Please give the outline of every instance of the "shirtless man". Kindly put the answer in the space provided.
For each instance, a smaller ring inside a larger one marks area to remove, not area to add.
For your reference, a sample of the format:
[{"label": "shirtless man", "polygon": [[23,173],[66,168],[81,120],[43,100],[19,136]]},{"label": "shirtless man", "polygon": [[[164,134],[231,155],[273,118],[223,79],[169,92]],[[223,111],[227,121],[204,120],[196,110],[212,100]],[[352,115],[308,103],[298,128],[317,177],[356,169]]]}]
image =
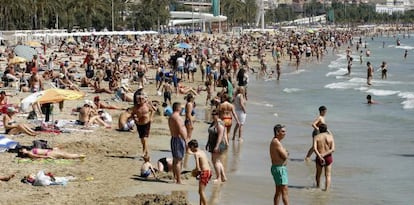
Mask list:
[{"label": "shirtless man", "polygon": [[271,167],[271,171],[275,184],[276,188],[274,198],[274,205],[278,205],[281,197],[284,205],[289,205],[288,198],[288,174],[286,166],[289,153],[286,150],[281,143],[281,140],[286,136],[286,130],[284,125],[276,124],[273,129],[274,136],[270,144],[270,156],[272,165]]},{"label": "shirtless man", "polygon": [[136,97],[136,101],[131,113],[137,127],[138,134],[143,148],[143,156],[148,155],[147,139],[148,139],[150,132],[151,123],[153,119],[154,111],[155,111],[152,105],[151,106],[144,95],[139,95],[137,96]]},{"label": "shirtless man", "polygon": [[176,102],[174,103],[173,104],[173,113],[169,119],[168,122],[169,127],[171,136],[171,142],[170,140],[173,159],[173,173],[175,181],[178,184],[182,184],[181,177],[181,171],[182,163],[184,156],[186,148],[187,134],[182,118],[180,117],[181,107],[181,103],[177,102]]},{"label": "shirtless man", "polygon": [[34,93],[35,92],[43,90],[43,84],[41,78],[37,73],[38,72],[33,72],[29,80],[29,85],[30,91]]},{"label": "shirtless man", "polygon": [[170,80],[164,80],[166,81],[163,85],[162,90],[164,99],[164,103],[167,103],[167,100],[171,106],[171,98],[173,90],[173,88]]},{"label": "shirtless man", "polygon": [[369,87],[371,85],[372,77],[373,79],[373,74],[374,70],[370,62],[367,62],[367,83]]},{"label": "shirtless man", "polygon": [[[319,125],[323,123],[324,125],[325,123],[325,116],[327,112],[327,108],[324,106],[320,106],[319,109],[319,117],[318,115],[314,121],[313,120],[312,126],[314,129],[312,133],[312,138],[314,138],[318,133],[319,135]],[[305,161],[309,161],[311,156],[313,153],[314,147],[313,149],[313,144],[312,142],[312,147],[309,149],[305,158]]]},{"label": "shirtless man", "polygon": [[79,117],[76,121],[77,124],[80,125],[87,127],[96,123],[107,128],[111,128],[111,125],[108,124],[103,121],[93,108],[92,106],[93,106],[92,102],[88,102],[84,104],[84,105],[79,111]]},{"label": "shirtless man", "polygon": [[212,172],[210,167],[208,158],[205,152],[205,151],[199,149],[198,143],[197,140],[193,139],[188,144],[188,146],[191,151],[194,155],[195,159],[196,167],[197,174],[199,175],[199,185],[200,205],[206,205],[207,203],[206,197],[204,192],[209,180],[212,176]]},{"label": "shirtless man", "polygon": [[228,102],[229,97],[228,96],[227,94],[223,94],[222,98],[222,102],[218,107],[218,108],[220,115],[220,119],[223,121],[226,128],[226,136],[225,140],[227,145],[229,144],[229,136],[228,138],[231,129],[232,123],[232,118],[234,117],[235,121],[236,119],[237,124],[241,124],[240,123],[234,108],[234,105]]},{"label": "shirtless man", "polygon": [[147,69],[143,61],[141,61],[138,66],[137,68],[138,82],[138,83],[144,87],[145,79],[145,74],[147,70]]},{"label": "shirtless man", "polygon": [[316,136],[315,136],[313,145],[314,149],[315,152],[317,156],[315,160],[316,168],[316,185],[318,189],[320,186],[320,177],[322,172],[322,168],[324,168],[325,172],[325,191],[328,191],[330,186],[331,180],[331,169],[333,161],[332,153],[333,153],[335,149],[335,145],[333,136],[329,133],[327,129],[327,125],[323,123],[319,124],[319,129],[320,133]]},{"label": "shirtless man", "polygon": [[118,119],[118,130],[121,131],[132,131],[133,129],[134,121],[132,117],[132,110],[131,108],[127,108],[127,110],[121,113]]}]

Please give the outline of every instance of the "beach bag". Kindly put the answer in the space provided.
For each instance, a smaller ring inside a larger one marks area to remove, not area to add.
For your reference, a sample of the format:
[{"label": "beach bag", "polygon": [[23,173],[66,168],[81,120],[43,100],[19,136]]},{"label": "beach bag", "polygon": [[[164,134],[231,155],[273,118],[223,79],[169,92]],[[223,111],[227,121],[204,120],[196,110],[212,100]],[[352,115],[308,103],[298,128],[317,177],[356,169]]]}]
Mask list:
[{"label": "beach bag", "polygon": [[33,143],[33,148],[47,149],[51,149],[48,145],[48,141],[44,140],[34,140]]},{"label": "beach bag", "polygon": [[93,70],[92,66],[88,65],[85,73],[86,77],[90,79],[91,78],[93,78],[94,74],[94,68]]}]

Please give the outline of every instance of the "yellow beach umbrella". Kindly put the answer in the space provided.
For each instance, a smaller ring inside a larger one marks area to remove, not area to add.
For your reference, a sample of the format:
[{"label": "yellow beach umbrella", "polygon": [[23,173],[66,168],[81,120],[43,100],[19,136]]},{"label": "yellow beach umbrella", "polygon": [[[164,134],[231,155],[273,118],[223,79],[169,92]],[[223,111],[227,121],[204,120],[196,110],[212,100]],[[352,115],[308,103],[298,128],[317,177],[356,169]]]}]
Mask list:
[{"label": "yellow beach umbrella", "polygon": [[25,63],[27,60],[25,58],[17,56],[14,57],[7,62],[10,64],[16,64]]},{"label": "yellow beach umbrella", "polygon": [[61,102],[67,100],[76,100],[84,97],[85,95],[85,93],[77,91],[71,90],[60,89],[56,88],[51,88],[53,89],[48,89],[44,91],[41,91],[44,93],[36,99],[36,102],[39,102],[40,104],[49,103],[56,103]]},{"label": "yellow beach umbrella", "polygon": [[27,41],[26,44],[27,46],[34,47],[42,47],[42,44],[40,42],[36,41]]}]

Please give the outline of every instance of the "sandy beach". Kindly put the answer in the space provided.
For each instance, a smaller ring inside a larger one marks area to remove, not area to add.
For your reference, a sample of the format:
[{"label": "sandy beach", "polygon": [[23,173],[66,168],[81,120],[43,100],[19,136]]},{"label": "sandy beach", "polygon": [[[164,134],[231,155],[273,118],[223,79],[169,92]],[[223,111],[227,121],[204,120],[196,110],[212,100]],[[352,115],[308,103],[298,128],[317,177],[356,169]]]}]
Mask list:
[{"label": "sandy beach", "polygon": [[[23,160],[17,157],[15,153],[1,153],[0,162],[2,164],[1,175],[16,174],[14,178],[7,182],[0,182],[2,193],[0,197],[0,204],[13,204],[17,201],[22,203],[39,204],[190,204],[185,193],[190,190],[197,191],[198,185],[196,179],[188,174],[182,175],[186,185],[177,185],[173,183],[172,173],[160,173],[160,181],[150,180],[146,181],[139,177],[142,160],[142,148],[137,132],[122,132],[116,131],[120,110],[107,110],[113,116],[112,129],[106,129],[100,126],[88,129],[77,127],[69,133],[42,133],[35,137],[24,135],[13,136],[7,135],[10,139],[17,141],[22,145],[31,145],[33,140],[43,139],[48,141],[49,145],[53,147],[58,146],[71,153],[81,153],[87,156],[85,160],[53,160],[49,161],[43,160]],[[166,117],[156,114],[152,123],[149,141],[150,154],[154,152],[163,152],[166,157],[171,157],[170,146],[170,135]],[[72,115],[72,109],[83,105],[85,99],[92,100],[95,96],[99,95],[102,101],[122,107],[131,107],[133,103],[119,102],[113,100],[113,95],[108,94],[95,94],[91,89],[85,89],[86,96],[81,100],[66,101],[63,110],[59,111],[56,104],[53,113],[53,120],[76,120],[78,115]],[[57,185],[53,186],[39,187],[22,183],[21,179],[30,174],[35,174],[41,170],[52,173],[56,176],[72,176],[76,178],[64,186]],[[146,76],[150,81],[143,91],[153,100],[163,101],[162,96],[157,95],[153,79],[156,69],[150,69]],[[206,140],[206,130],[207,125],[201,118],[195,121],[194,139]],[[18,104],[22,98],[31,94],[18,92],[11,88],[7,88],[6,92],[11,95],[10,100],[12,104]],[[206,93],[202,92],[196,98],[196,103],[204,108]],[[184,83],[195,88],[201,82],[200,72],[196,72],[196,83]],[[171,101],[184,103],[184,95],[174,95]],[[15,118],[19,122],[27,122],[26,115],[20,114]],[[158,159],[153,158],[151,163],[155,166]],[[130,84],[131,89],[135,90],[137,84]],[[73,60],[81,61],[83,56]],[[62,61],[67,58],[62,57]]]}]

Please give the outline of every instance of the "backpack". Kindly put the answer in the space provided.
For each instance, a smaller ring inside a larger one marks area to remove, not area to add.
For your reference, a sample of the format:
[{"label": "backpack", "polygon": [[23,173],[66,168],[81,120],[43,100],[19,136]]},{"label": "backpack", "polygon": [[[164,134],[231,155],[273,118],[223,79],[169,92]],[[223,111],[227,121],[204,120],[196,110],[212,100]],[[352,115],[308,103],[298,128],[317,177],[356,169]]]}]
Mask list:
[{"label": "backpack", "polygon": [[85,70],[86,74],[85,72],[86,77],[90,79],[93,78],[94,74],[94,70],[91,65],[88,65],[86,71]]},{"label": "backpack", "polygon": [[33,143],[33,148],[47,149],[51,149],[48,145],[48,141],[44,140],[34,140]]}]

